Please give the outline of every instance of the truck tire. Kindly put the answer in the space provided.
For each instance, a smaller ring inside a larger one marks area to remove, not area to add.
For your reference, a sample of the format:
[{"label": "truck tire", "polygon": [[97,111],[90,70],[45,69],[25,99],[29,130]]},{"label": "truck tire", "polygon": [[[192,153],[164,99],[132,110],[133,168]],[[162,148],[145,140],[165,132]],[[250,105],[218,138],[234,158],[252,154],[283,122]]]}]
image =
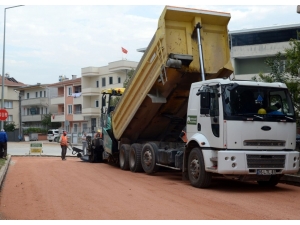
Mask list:
[{"label": "truck tire", "polygon": [[277,175],[273,175],[273,177],[272,175],[268,181],[257,181],[257,183],[261,186],[265,186],[272,187],[277,185],[278,184],[281,177],[279,174],[279,176]]},{"label": "truck tire", "polygon": [[130,171],[135,172],[141,172],[143,170],[141,162],[141,157],[142,145],[136,143],[131,145],[129,153],[129,165]]},{"label": "truck tire", "polygon": [[143,170],[148,174],[152,174],[158,171],[159,166],[156,165],[157,161],[157,156],[158,148],[156,144],[151,142],[146,144],[145,144],[142,149],[141,156],[141,162]]},{"label": "truck tire", "polygon": [[193,148],[189,155],[188,160],[188,173],[189,179],[192,185],[193,186],[199,188],[206,188],[210,186],[211,182],[212,174],[208,172],[205,171],[205,168],[203,155],[200,149],[201,148],[195,147],[197,148]]},{"label": "truck tire", "polygon": [[96,158],[97,156],[95,150],[96,149],[91,148],[91,152],[89,156],[89,162],[91,163],[95,163],[96,162]]},{"label": "truck tire", "polygon": [[121,169],[124,170],[129,170],[129,155],[130,145],[128,144],[122,144],[120,148],[119,155],[119,164]]}]

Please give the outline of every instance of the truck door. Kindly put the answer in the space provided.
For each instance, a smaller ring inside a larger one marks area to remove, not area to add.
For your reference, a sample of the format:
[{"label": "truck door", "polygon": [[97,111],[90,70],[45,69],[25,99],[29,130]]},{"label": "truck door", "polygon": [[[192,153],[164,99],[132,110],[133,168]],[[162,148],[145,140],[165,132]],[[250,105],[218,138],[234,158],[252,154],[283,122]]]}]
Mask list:
[{"label": "truck door", "polygon": [[221,103],[220,90],[220,85],[216,83],[212,83],[208,85],[202,86],[198,90],[196,94],[199,98],[198,97],[199,106],[197,114],[197,132],[205,136],[208,141],[211,147],[222,148],[223,146],[223,125],[220,115],[220,108],[222,107]]}]

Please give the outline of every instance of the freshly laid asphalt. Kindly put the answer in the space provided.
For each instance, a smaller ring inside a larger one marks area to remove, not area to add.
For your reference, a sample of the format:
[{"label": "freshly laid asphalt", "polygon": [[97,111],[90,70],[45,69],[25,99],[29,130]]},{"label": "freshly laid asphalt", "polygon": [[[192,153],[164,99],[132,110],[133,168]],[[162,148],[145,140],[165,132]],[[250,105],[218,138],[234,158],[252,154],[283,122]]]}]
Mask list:
[{"label": "freshly laid asphalt", "polygon": [[[1,167],[0,172],[0,190],[10,163],[11,159],[12,156],[39,157],[60,157],[61,155],[61,148],[58,142],[50,142],[46,140],[45,141],[15,142],[8,142],[7,147],[7,152],[8,156],[5,164]],[[300,170],[297,174],[293,174],[285,175],[282,177],[281,182],[286,183],[288,183],[296,185],[300,185]],[[31,153],[30,151],[31,147],[31,143],[42,143],[42,153]],[[77,153],[69,149],[68,148],[66,156],[69,157],[76,157]],[[82,149],[81,144],[75,145],[73,143],[73,147],[78,147],[76,148]]]}]

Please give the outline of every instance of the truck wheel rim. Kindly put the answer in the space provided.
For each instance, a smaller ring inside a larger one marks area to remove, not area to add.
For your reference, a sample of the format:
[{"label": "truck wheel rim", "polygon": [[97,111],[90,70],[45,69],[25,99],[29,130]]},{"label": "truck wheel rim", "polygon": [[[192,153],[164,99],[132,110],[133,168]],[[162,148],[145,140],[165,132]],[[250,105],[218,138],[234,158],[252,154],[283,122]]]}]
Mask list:
[{"label": "truck wheel rim", "polygon": [[152,155],[150,151],[145,151],[144,156],[144,161],[147,166],[150,166],[152,162]]},{"label": "truck wheel rim", "polygon": [[190,164],[190,169],[191,173],[190,173],[194,179],[198,179],[200,173],[199,164],[198,158],[197,160],[196,158],[192,160]]}]

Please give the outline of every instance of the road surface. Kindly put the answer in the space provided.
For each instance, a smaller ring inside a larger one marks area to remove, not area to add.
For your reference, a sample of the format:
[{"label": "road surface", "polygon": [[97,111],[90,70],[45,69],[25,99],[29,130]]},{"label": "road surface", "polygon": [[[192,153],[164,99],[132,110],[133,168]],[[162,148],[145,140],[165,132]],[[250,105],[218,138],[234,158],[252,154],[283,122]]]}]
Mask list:
[{"label": "road surface", "polygon": [[15,220],[166,220],[280,220],[300,220],[300,187],[284,184],[280,184],[273,188],[261,187],[255,183],[245,183],[220,179],[214,180],[211,189],[198,189],[191,186],[188,181],[182,181],[180,172],[163,170],[152,176],[141,173],[133,173],[129,171],[124,171],[114,166],[103,163],[93,163],[83,162],[75,157],[67,157],[67,161],[63,161],[58,157],[31,157],[13,156],[0,193],[0,214],[2,219]]}]

